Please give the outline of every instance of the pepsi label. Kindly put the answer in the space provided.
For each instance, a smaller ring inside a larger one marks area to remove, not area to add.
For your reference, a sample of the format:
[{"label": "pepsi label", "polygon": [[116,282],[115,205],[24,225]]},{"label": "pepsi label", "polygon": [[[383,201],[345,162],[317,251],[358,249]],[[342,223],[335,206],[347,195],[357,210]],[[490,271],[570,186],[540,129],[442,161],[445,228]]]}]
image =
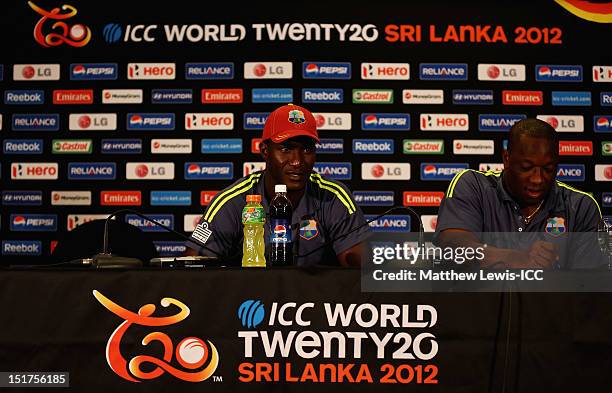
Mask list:
[{"label": "pepsi label", "polygon": [[271,226],[272,229],[271,234],[271,243],[292,243],[292,237],[290,225],[289,220],[285,219],[271,219]]}]

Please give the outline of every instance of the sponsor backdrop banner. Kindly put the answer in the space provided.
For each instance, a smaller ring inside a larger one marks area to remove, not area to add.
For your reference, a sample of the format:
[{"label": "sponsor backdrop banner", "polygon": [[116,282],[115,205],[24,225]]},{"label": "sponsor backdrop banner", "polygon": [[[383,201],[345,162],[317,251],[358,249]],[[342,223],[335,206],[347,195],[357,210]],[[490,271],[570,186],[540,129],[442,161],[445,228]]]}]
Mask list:
[{"label": "sponsor backdrop banner", "polygon": [[[360,289],[360,270],[327,269],[314,272],[286,269],[240,271],[209,269],[202,271],[85,272],[81,271],[12,271],[0,276],[0,300],[6,314],[0,338],[0,371],[24,371],[16,375],[33,375],[43,371],[68,373],[69,391],[88,392],[271,392],[346,392],[439,392],[515,392],[560,391],[565,392],[606,391],[610,376],[597,370],[610,369],[611,297],[600,297],[594,303],[590,294],[460,293],[363,293]],[[23,382],[2,385],[9,380],[0,373],[0,386],[25,386]],[[223,296],[202,296],[202,289]]]},{"label": "sponsor backdrop banner", "polygon": [[[130,206],[187,232],[215,193],[243,175],[263,168],[257,145],[267,114],[282,103],[302,104],[315,113],[322,138],[316,171],[347,183],[367,215],[374,215],[393,205],[411,205],[428,218],[427,230],[434,230],[440,196],[454,175],[464,169],[499,169],[508,129],[519,119],[536,116],[554,126],[559,134],[561,159],[558,178],[595,195],[606,216],[610,214],[612,135],[612,60],[605,38],[610,36],[610,5],[568,1],[521,4],[408,3],[338,4],[242,4],[233,10],[196,2],[156,6],[142,2],[80,2],[39,0],[12,2],[4,7],[3,16],[21,23],[1,25],[3,55],[0,64],[2,163],[2,211],[1,224],[2,253],[17,263],[28,261],[28,256],[46,256],[63,233],[88,220],[103,217],[122,206]],[[151,234],[165,256],[182,252],[172,236],[156,230]],[[377,231],[417,230],[416,220],[404,220],[401,229],[372,224]],[[129,222],[147,231],[153,231],[142,219],[126,217]]]}]

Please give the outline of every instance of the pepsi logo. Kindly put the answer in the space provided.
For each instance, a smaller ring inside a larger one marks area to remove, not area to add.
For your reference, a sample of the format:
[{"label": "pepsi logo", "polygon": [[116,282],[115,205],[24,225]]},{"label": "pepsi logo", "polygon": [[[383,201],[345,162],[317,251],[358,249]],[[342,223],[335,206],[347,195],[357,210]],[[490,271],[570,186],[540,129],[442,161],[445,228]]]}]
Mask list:
[{"label": "pepsi logo", "polygon": [[424,169],[424,174],[427,175],[435,175],[437,172],[437,170],[435,166],[431,165],[427,165]]},{"label": "pepsi logo", "polygon": [[25,225],[26,223],[26,218],[22,216],[15,216],[13,220],[13,225]]},{"label": "pepsi logo", "polygon": [[376,116],[374,115],[370,115],[365,118],[364,123],[366,125],[376,125],[378,121]]},{"label": "pepsi logo", "polygon": [[76,75],[84,75],[86,72],[86,70],[84,66],[82,65],[76,65],[73,69],[73,74]]},{"label": "pepsi logo", "polygon": [[306,66],[305,71],[308,74],[314,74],[319,72],[319,69],[317,65],[312,63],[311,63]]},{"label": "pepsi logo", "polygon": [[601,117],[597,120],[596,125],[597,123],[597,127],[609,127],[610,125],[610,123],[608,119],[604,117]]},{"label": "pepsi logo", "polygon": [[538,71],[538,75],[542,77],[547,77],[551,76],[552,73],[550,68],[546,66],[541,66]]},{"label": "pepsi logo", "polygon": [[139,115],[132,115],[129,121],[130,125],[142,125],[143,121],[142,117]]},{"label": "pepsi logo", "polygon": [[187,170],[187,173],[191,175],[198,174],[200,173],[200,168],[199,166],[195,164],[190,164]]},{"label": "pepsi logo", "polygon": [[283,225],[276,225],[274,228],[274,234],[276,238],[283,238],[286,236],[287,230],[285,226]]}]

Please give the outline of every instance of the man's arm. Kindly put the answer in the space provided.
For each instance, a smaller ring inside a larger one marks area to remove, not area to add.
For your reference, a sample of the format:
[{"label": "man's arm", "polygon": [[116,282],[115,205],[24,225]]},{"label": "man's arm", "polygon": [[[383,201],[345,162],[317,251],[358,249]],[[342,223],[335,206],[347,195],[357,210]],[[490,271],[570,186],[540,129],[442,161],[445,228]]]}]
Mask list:
[{"label": "man's arm", "polygon": [[342,252],[336,255],[341,266],[348,267],[357,267],[361,266],[363,258],[365,254],[365,245],[363,242],[357,244]]}]

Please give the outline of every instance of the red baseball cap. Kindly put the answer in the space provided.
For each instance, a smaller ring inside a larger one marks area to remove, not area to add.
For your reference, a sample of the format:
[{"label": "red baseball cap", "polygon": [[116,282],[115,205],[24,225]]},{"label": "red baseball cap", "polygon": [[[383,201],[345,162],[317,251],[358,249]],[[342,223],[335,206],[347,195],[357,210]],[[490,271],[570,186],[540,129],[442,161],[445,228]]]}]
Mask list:
[{"label": "red baseball cap", "polygon": [[307,136],[312,138],[319,142],[315,119],[311,112],[300,106],[291,104],[287,104],[271,112],[265,124],[262,136],[262,141],[270,139],[275,143],[279,143],[296,136]]}]

